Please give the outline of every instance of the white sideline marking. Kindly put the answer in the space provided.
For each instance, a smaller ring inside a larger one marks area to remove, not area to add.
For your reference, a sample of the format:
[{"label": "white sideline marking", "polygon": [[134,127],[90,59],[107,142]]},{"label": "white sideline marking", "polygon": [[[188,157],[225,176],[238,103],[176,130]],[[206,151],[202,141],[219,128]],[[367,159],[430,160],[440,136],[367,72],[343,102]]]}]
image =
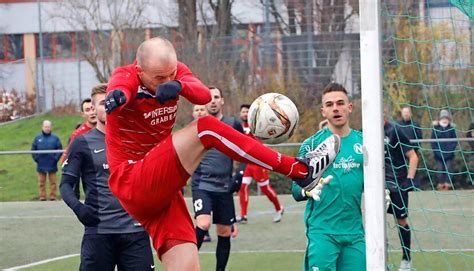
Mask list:
[{"label": "white sideline marking", "polygon": [[66,255],[58,257],[48,259],[39,261],[24,265],[20,266],[13,267],[6,269],[3,270],[5,271],[13,271],[31,267],[47,263],[51,262],[65,259],[78,256],[81,254],[69,254],[71,255]]},{"label": "white sideline marking", "polygon": [[[14,271],[35,266],[51,262],[65,259],[78,256],[81,254],[69,254],[71,255],[66,255],[49,259],[44,260],[20,266],[13,267],[3,270],[6,271]],[[231,254],[260,253],[304,253],[306,250],[300,250],[294,249],[296,250],[247,250],[231,251]],[[441,252],[458,252],[456,251],[465,252],[469,252],[474,251],[474,248],[470,248],[468,249],[440,249],[412,250],[412,252],[434,252],[432,253]],[[214,254],[216,251],[201,251],[200,254]],[[401,250],[392,250],[392,249],[388,252],[401,252]],[[156,255],[156,253],[153,254]]]}]

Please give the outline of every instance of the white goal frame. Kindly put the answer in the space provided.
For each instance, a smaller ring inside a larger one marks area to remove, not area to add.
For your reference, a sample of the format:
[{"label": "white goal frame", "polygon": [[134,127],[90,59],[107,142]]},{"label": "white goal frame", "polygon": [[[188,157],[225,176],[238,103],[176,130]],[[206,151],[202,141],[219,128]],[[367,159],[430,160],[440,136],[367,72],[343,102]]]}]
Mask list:
[{"label": "white goal frame", "polygon": [[386,249],[385,213],[384,192],[385,181],[384,166],[383,93],[382,88],[382,62],[381,47],[380,0],[359,0],[360,20],[361,87],[362,109],[362,118],[364,153],[364,210],[367,271],[386,271],[387,254]]}]

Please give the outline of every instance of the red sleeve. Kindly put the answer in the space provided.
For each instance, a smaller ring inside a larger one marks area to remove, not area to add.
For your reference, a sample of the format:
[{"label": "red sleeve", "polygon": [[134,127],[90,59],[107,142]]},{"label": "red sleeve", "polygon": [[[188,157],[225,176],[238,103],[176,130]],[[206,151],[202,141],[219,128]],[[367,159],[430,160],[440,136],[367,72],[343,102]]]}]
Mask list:
[{"label": "red sleeve", "polygon": [[184,64],[178,61],[177,68],[177,73],[175,79],[181,83],[182,87],[181,95],[194,104],[204,105],[211,101],[211,96],[208,87],[203,84],[199,79],[194,76],[188,67]]},{"label": "red sleeve", "polygon": [[69,139],[69,141],[65,149],[64,150],[63,155],[61,157],[61,165],[65,161],[67,157],[67,153],[69,148],[71,144],[78,135],[78,130],[81,128],[79,128],[75,130],[74,131],[71,135]]},{"label": "red sleeve", "polygon": [[[139,85],[139,81],[136,74],[134,70],[134,64],[126,66],[117,68],[112,74],[109,80],[107,90],[107,94],[114,90],[119,90],[123,91],[126,97],[126,103],[118,108],[120,109],[122,108],[131,101],[133,97],[135,97],[137,93]],[[119,109],[115,111],[120,111]]]}]

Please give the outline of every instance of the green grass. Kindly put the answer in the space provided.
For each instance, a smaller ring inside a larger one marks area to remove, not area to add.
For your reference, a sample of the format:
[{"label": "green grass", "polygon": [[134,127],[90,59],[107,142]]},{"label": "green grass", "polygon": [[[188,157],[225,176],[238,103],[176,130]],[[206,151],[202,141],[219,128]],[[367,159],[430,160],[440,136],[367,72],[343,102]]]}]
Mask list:
[{"label": "green grass", "polygon": [[[52,121],[53,128],[53,133],[57,135],[65,148],[69,137],[73,131],[76,124],[84,120],[79,116],[75,115],[58,116],[49,113],[27,119],[0,126],[0,151],[31,150],[31,145],[35,136],[41,132],[42,121],[46,119]],[[30,155],[22,154],[20,155],[0,155],[0,201],[19,201],[34,200],[38,199],[38,188],[36,173],[36,165]],[[60,172],[58,172],[58,183],[60,179]]]},{"label": "green grass", "polygon": [[[413,265],[418,270],[469,270],[474,264],[474,237],[472,233],[472,220],[474,211],[472,207],[472,191],[461,191],[454,193],[422,192],[410,193],[410,213],[409,220],[412,230]],[[79,253],[83,229],[69,208],[62,202],[5,202],[0,204],[0,265],[0,269],[23,265],[57,257]],[[232,240],[231,254],[227,270],[301,270],[306,241],[303,222],[304,203],[295,203],[290,195],[282,195],[279,199],[286,208],[282,223],[271,223],[273,212],[271,203],[264,196],[254,196],[250,197],[249,216],[249,224],[239,226],[239,236]],[[396,271],[401,258],[400,244],[393,222],[393,216],[387,216],[387,233],[389,253],[389,268]],[[26,270],[78,270],[79,261],[77,256],[32,267]],[[204,243],[200,255],[202,270],[214,270],[215,260],[214,252],[216,245],[215,232],[213,227],[210,234],[214,238],[212,243]],[[238,209],[238,197],[233,198]],[[190,201],[187,197],[188,207],[191,211]],[[155,261],[158,267],[159,262]]]},{"label": "green grass", "polygon": [[[285,270],[301,270],[304,256],[304,252],[238,252],[232,254],[229,260],[226,270],[255,270],[262,271]],[[412,263],[416,270],[467,270],[468,266],[472,266],[473,261],[467,262],[466,257],[474,257],[474,252],[469,252],[464,255],[458,253],[445,257],[439,253],[433,253],[427,256],[420,253],[413,253]],[[70,258],[28,268],[21,269],[27,271],[52,271],[77,270],[80,262],[79,256],[75,256]],[[200,253],[200,257],[201,270],[215,270],[215,255],[212,253]],[[390,270],[397,270],[400,261],[401,253],[394,252],[389,254],[389,261],[388,265]],[[157,258],[155,257],[156,270],[164,270]],[[416,263],[427,262],[421,266]]]}]

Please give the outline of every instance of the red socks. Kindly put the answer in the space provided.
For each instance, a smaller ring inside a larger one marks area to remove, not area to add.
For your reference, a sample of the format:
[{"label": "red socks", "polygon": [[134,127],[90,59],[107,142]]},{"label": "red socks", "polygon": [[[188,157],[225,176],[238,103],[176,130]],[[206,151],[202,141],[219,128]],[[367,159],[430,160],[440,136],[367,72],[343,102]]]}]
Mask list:
[{"label": "red socks", "polygon": [[265,185],[260,187],[261,190],[273,204],[275,208],[276,211],[280,211],[282,208],[280,204],[276,193],[270,185]]},{"label": "red socks", "polygon": [[239,194],[240,206],[241,210],[240,208],[241,217],[245,217],[247,216],[248,202],[249,202],[248,195],[248,185],[244,183],[242,183]]},{"label": "red socks", "polygon": [[212,116],[207,116],[198,119],[197,123],[198,135],[202,143],[206,149],[215,148],[237,161],[256,164],[262,167],[285,175],[291,178],[303,179],[309,173],[305,164],[298,161],[293,157],[287,156],[275,151],[265,146],[256,140],[239,132]]}]

